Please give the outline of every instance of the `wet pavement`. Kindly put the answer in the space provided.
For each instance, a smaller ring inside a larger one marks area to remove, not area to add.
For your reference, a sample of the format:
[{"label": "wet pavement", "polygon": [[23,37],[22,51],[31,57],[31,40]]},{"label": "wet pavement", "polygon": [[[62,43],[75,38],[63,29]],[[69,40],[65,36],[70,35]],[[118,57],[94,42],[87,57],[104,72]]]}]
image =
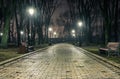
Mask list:
[{"label": "wet pavement", "polygon": [[119,74],[112,70],[108,67],[97,61],[93,59],[87,55],[82,50],[77,48],[72,45],[66,44],[58,44],[50,47],[46,50],[41,51],[37,53],[23,58],[23,59],[16,61],[12,64],[9,64],[4,66],[0,66],[0,79],[120,79],[120,74]]}]

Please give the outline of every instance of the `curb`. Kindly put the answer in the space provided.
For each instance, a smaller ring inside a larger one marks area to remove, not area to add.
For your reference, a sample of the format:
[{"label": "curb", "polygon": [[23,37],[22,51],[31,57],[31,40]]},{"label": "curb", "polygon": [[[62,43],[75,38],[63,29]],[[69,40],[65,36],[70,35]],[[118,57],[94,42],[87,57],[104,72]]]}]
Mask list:
[{"label": "curb", "polygon": [[100,60],[104,62],[110,64],[108,65],[112,65],[112,66],[117,68],[120,69],[120,64],[117,63],[109,60],[105,58],[95,54],[84,49],[77,47],[80,49],[92,56],[95,57]]},{"label": "curb", "polygon": [[17,60],[30,55],[35,54],[35,52],[43,50],[49,48],[47,47],[43,48],[42,48],[35,51],[24,54],[13,58],[11,58],[7,60],[0,62],[0,66],[5,65],[6,64]]}]

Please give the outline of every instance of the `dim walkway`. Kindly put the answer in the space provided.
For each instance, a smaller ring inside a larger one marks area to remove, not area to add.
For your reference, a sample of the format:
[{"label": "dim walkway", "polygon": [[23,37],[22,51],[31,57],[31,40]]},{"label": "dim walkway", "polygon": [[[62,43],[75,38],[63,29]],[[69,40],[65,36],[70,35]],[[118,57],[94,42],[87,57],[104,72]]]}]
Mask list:
[{"label": "dim walkway", "polygon": [[81,50],[83,49],[79,49],[71,45],[67,44],[59,44],[52,46],[46,50],[41,51],[36,54],[26,57],[25,57],[21,60],[17,61],[12,64],[0,67],[0,79],[120,79],[120,74],[114,71],[110,68],[106,66],[106,65],[99,62],[93,59],[87,55]]}]

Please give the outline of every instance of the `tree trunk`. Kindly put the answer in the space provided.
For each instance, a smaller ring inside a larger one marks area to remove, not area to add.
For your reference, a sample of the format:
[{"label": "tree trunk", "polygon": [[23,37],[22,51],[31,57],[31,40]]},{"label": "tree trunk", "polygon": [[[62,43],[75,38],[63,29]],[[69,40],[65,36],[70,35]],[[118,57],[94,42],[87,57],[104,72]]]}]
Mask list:
[{"label": "tree trunk", "polygon": [[118,25],[118,0],[116,0],[116,2],[115,6],[116,4],[115,9],[115,16],[114,29],[114,38],[116,39],[114,39],[117,43],[118,39],[118,32],[119,32],[118,28],[119,30]]},{"label": "tree trunk", "polygon": [[10,22],[11,16],[10,14],[7,14],[5,18],[5,23],[3,31],[3,37],[2,35],[1,45],[3,48],[7,48],[8,44],[9,31]]},{"label": "tree trunk", "polygon": [[14,7],[15,11],[15,16],[16,24],[17,36],[17,45],[19,48],[20,42],[20,27],[18,23],[17,13],[16,8],[16,6]]},{"label": "tree trunk", "polygon": [[42,27],[38,27],[40,28],[36,30],[38,30],[38,44],[44,43],[43,42],[43,36]]}]

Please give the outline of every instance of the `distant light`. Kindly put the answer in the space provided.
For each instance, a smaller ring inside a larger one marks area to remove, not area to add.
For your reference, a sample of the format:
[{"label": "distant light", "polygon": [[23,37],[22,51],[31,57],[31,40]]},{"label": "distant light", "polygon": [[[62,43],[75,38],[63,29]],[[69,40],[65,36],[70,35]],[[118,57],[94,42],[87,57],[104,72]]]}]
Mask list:
[{"label": "distant light", "polygon": [[82,26],[82,22],[78,22],[78,26],[81,27]]},{"label": "distant light", "polygon": [[77,35],[73,34],[71,35],[74,37]]},{"label": "distant light", "polygon": [[54,36],[55,35],[58,33],[54,32]]},{"label": "distant light", "polygon": [[50,33],[52,30],[51,26],[49,29]]},{"label": "distant light", "polygon": [[35,13],[35,12],[34,8],[29,8],[28,11],[31,16]]},{"label": "distant light", "polygon": [[28,35],[31,36],[31,34]]},{"label": "distant light", "polygon": [[0,33],[0,36],[3,36],[3,33]]},{"label": "distant light", "polygon": [[20,31],[20,34],[23,35],[25,33],[22,31]]},{"label": "distant light", "polygon": [[72,33],[75,33],[75,30],[72,30]]}]

